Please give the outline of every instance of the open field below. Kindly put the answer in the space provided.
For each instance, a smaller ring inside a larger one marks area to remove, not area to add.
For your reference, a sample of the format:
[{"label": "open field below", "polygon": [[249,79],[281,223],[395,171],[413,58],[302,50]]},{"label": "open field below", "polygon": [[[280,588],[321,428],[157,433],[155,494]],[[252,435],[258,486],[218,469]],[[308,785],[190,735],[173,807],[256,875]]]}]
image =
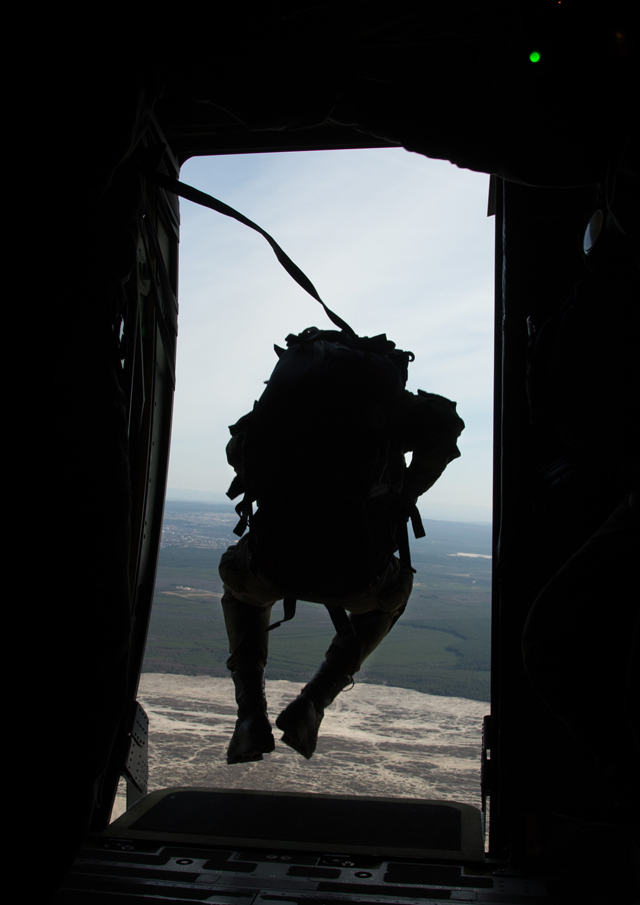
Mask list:
[{"label": "open field below", "polygon": [[[490,664],[491,531],[489,526],[425,520],[426,538],[411,543],[412,561],[416,570],[414,590],[407,609],[385,641],[366,662],[357,681],[410,689],[428,694],[489,701]],[[221,552],[237,539],[231,531],[237,519],[231,506],[185,503],[167,503],[163,541],[143,672],[225,677],[228,652],[220,601],[222,587],[217,568]],[[299,602],[295,618],[271,633],[268,678],[304,682],[314,673],[334,633],[327,611],[321,605]],[[280,604],[274,607],[272,621],[280,618]]]}]

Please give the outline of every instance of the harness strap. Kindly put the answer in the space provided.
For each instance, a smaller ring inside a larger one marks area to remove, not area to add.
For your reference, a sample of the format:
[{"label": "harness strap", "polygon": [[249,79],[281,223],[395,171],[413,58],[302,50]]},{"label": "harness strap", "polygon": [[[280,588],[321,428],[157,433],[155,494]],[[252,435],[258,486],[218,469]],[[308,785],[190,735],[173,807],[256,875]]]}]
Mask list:
[{"label": "harness strap", "polygon": [[[399,524],[397,536],[399,558],[401,562],[414,572],[411,562],[407,522],[403,521]],[[413,531],[416,538],[424,537],[426,534],[419,511],[415,503],[409,511]]]},{"label": "harness strap", "polygon": [[328,611],[337,634],[341,638],[351,637],[355,635],[355,631],[346,610],[340,606],[333,606],[325,605]]},{"label": "harness strap", "polygon": [[407,524],[403,520],[398,527],[396,538],[398,545],[398,549],[399,559],[402,564],[413,570],[411,564]]},{"label": "harness strap", "polygon": [[[337,606],[330,606],[326,606],[335,629],[339,637],[350,637],[355,635],[355,631],[344,608]],[[267,631],[270,631],[278,627],[283,623],[294,618],[296,610],[297,599],[289,597],[283,600],[284,615],[282,619],[268,626]]]},{"label": "harness strap", "polygon": [[414,504],[410,512],[410,517],[415,538],[425,537],[426,533],[422,521],[417,505]]},{"label": "harness strap", "polygon": [[283,622],[290,621],[295,616],[296,606],[297,602],[295,598],[288,597],[283,599],[284,616],[280,621],[270,624],[266,631],[270,631],[280,626]]}]

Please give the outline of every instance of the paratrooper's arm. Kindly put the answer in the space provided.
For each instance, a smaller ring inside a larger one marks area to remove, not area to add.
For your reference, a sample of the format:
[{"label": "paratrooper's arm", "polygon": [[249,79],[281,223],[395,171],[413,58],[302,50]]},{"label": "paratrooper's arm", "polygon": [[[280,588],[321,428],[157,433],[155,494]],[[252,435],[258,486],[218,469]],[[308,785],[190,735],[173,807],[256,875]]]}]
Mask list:
[{"label": "paratrooper's arm", "polygon": [[434,485],[449,463],[461,455],[456,443],[465,425],[456,412],[456,403],[438,395],[418,391],[417,395],[405,391],[402,406],[400,429],[404,452],[412,452],[412,458],[405,474],[402,496],[408,502],[415,503],[417,499]]}]

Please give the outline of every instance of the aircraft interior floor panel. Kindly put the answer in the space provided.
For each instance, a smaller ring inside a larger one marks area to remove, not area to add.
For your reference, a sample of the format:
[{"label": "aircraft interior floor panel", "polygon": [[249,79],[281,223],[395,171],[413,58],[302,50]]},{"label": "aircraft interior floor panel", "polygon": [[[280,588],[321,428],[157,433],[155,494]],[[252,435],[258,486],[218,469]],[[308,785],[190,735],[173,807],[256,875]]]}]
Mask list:
[{"label": "aircraft interior floor panel", "polygon": [[477,902],[489,905],[551,905],[544,884],[538,880],[504,875],[492,865],[467,866],[416,860],[395,862],[370,856],[300,852],[268,849],[239,851],[202,848],[187,844],[181,846],[96,836],[90,839],[77,860],[56,905],[75,905],[89,902],[95,905],[106,903],[203,902],[221,905],[350,905],[425,905],[443,902]]}]

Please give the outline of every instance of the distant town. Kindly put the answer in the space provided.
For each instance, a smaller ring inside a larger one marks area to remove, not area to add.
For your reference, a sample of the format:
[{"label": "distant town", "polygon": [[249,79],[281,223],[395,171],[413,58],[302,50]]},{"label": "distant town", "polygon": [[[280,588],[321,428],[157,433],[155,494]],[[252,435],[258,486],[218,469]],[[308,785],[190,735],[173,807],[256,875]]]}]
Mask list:
[{"label": "distant town", "polygon": [[177,546],[182,547],[193,547],[205,549],[224,549],[239,539],[232,533],[238,519],[232,506],[223,504],[217,505],[190,502],[182,503],[167,501],[165,505],[165,512],[161,540],[161,547]]}]

